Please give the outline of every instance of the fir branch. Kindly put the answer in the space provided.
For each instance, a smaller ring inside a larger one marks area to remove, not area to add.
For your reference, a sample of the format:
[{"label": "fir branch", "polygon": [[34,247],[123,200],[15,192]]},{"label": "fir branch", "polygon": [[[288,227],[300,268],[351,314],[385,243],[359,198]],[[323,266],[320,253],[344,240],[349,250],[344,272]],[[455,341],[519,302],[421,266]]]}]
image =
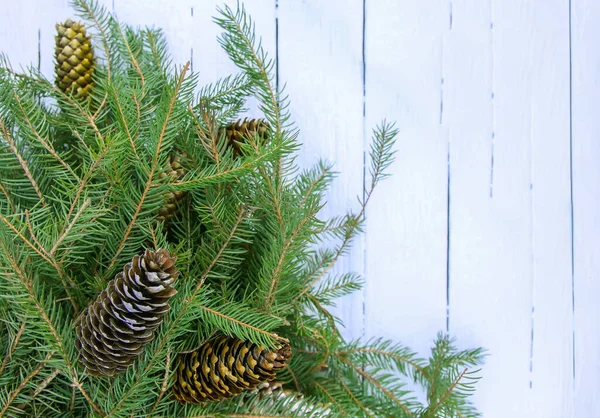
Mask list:
[{"label": "fir branch", "polygon": [[89,396],[79,381],[75,370],[61,336],[56,327],[53,321],[43,305],[38,298],[38,296],[33,287],[33,283],[19,266],[17,261],[8,250],[0,240],[0,242],[4,250],[4,254],[16,275],[19,279],[22,285],[29,295],[29,299],[33,304],[40,318],[46,325],[50,333],[53,337],[57,348],[66,367],[70,378],[73,384],[84,396],[92,408],[102,416],[105,416],[103,412],[93,401]]},{"label": "fir branch", "polygon": [[335,405],[337,409],[341,411],[342,415],[343,416],[347,416],[348,412],[342,407],[340,403],[335,400],[335,397],[330,394],[328,390],[317,381],[314,381],[313,384],[315,386],[319,389],[318,390],[325,394],[330,401]]},{"label": "fir branch", "polygon": [[34,135],[43,147],[55,158],[59,164],[65,168],[75,179],[78,183],[80,180],[77,175],[65,161],[58,155],[49,141],[44,138],[39,134],[38,130],[34,127],[32,122],[28,115],[28,112],[23,108],[23,104],[21,100],[17,94],[13,92],[13,96],[20,110],[20,116],[27,124],[30,130]]},{"label": "fir branch", "polygon": [[387,388],[374,377],[370,374],[365,371],[343,357],[338,355],[338,359],[351,368],[358,374],[363,378],[368,381],[380,390],[399,407],[409,416],[414,416],[410,409],[396,397],[392,391]]},{"label": "fir branch", "polygon": [[[96,169],[105,157],[110,148],[110,144],[108,144],[107,147],[103,148],[93,161],[91,165],[87,171],[79,185],[72,202],[68,212],[66,216],[66,220],[70,219],[77,206],[77,204],[82,194],[85,190]],[[62,234],[67,224],[65,223],[60,233]]]},{"label": "fir branch", "polygon": [[55,353],[48,353],[43,361],[41,361],[38,365],[29,375],[24,378],[16,389],[10,393],[7,401],[4,406],[0,412],[0,418],[4,416],[7,411],[12,403],[23,389],[25,388],[31,379],[32,379],[43,369],[54,354]]},{"label": "fir branch", "polygon": [[[37,386],[36,390],[26,396],[30,400],[32,400],[40,394],[61,372],[61,369],[56,369],[48,376]],[[27,403],[22,403],[16,406],[17,408],[23,410],[27,405]]]},{"label": "fir branch", "polygon": [[440,407],[450,396],[461,380],[465,375],[469,369],[464,369],[457,378],[451,385],[444,394],[437,402],[433,407],[428,408],[427,415],[423,418],[435,418],[435,413]]},{"label": "fir branch", "polygon": [[36,181],[33,177],[29,169],[28,163],[21,155],[17,149],[15,142],[5,124],[2,118],[0,116],[0,128],[2,135],[8,143],[10,149],[14,154],[22,168],[26,176],[29,180],[35,192],[39,198],[41,203],[45,206],[47,205],[46,201],[40,190],[40,189]]},{"label": "fir branch", "polygon": [[125,46],[130,58],[133,65],[140,78],[142,91],[144,91],[145,87],[145,80],[144,75],[137,60],[136,61],[135,55],[132,51],[131,47],[127,39],[127,38],[123,32],[121,25],[117,23],[115,26],[117,26],[123,42]]},{"label": "fir branch", "polygon": [[153,416],[154,412],[158,406],[160,402],[164,396],[168,388],[168,384],[171,371],[170,369],[171,361],[171,354],[168,350],[166,357],[165,373],[161,387],[160,393],[155,402],[148,416]]},{"label": "fir branch", "polygon": [[15,211],[15,207],[10,196],[7,191],[1,183],[0,184],[0,190],[5,196],[13,214]]},{"label": "fir branch", "polygon": [[[118,115],[120,116],[121,120],[126,132],[133,152],[137,160],[139,161],[140,157],[137,152],[137,148],[135,144],[135,141],[131,133],[131,131],[125,117],[123,109],[121,104],[117,97],[116,89],[113,89],[113,93],[116,99],[115,101],[118,111]],[[138,114],[138,125],[139,123],[139,113]],[[139,112],[139,106],[137,111]]]},{"label": "fir branch", "polygon": [[349,388],[341,377],[338,377],[338,382],[347,394],[351,397],[354,402],[361,410],[365,412],[366,415],[370,417],[375,418],[375,417],[367,408],[356,396]]},{"label": "fir branch", "polygon": [[12,344],[10,345],[9,350],[6,355],[0,366],[0,376],[1,376],[8,362],[13,354],[25,329],[26,323],[27,322],[22,322],[20,327],[14,339]]},{"label": "fir branch", "polygon": [[55,242],[49,253],[52,258],[56,252],[58,248],[69,234],[74,226],[81,215],[85,210],[91,203],[91,199],[87,199],[81,206],[65,230],[61,234]]},{"label": "fir branch", "polygon": [[[274,333],[268,332],[263,329],[267,328],[274,328],[281,325],[282,321],[278,318],[270,317],[263,318],[256,312],[240,309],[238,305],[236,311],[240,317],[243,314],[247,321],[242,321],[234,317],[210,308],[206,306],[199,306],[200,309],[210,316],[216,317],[220,318],[221,330],[229,332],[226,333],[234,337],[234,335],[246,340],[252,339],[252,334],[257,333],[269,338],[266,340],[260,340],[261,344],[268,345],[264,343],[270,339],[287,342],[288,340]],[[213,304],[219,305],[222,310],[227,305],[225,301],[218,300]],[[260,327],[254,326],[248,322],[253,320],[262,322]],[[271,326],[267,326],[267,322],[272,322]]]},{"label": "fir branch", "polygon": [[65,280],[71,285],[75,288],[76,286],[70,277],[63,271],[62,267],[58,264],[54,258],[49,256],[45,254],[45,250],[43,251],[39,249],[32,243],[6,218],[0,214],[0,221],[4,222],[24,243],[32,249],[39,255],[49,264],[50,264],[57,273],[61,281]]},{"label": "fir branch", "polygon": [[107,273],[111,271],[117,261],[119,256],[137,221],[139,215],[144,203],[149,190],[153,183],[155,173],[158,168],[159,158],[162,145],[171,116],[174,110],[175,104],[190,64],[188,61],[183,68],[173,94],[159,135],[154,156],[152,162],[151,169],[143,191],[131,220],[118,246],[110,263],[106,270]]}]

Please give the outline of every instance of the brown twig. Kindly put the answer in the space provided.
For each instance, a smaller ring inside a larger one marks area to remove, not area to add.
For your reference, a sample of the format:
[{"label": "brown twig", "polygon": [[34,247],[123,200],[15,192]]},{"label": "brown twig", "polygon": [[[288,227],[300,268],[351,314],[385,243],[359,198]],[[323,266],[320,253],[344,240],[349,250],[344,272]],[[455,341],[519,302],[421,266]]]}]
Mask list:
[{"label": "brown twig", "polygon": [[166,357],[165,372],[162,384],[160,393],[151,410],[149,416],[153,415],[161,400],[166,392],[168,388],[168,382],[170,374],[170,367],[171,355],[170,350],[167,353]]},{"label": "brown twig", "polygon": [[15,207],[7,191],[2,185],[0,182],[0,190],[5,196],[11,208],[11,210],[14,214],[15,210]]},{"label": "brown twig", "polygon": [[37,238],[36,234],[35,234],[32,226],[30,217],[30,213],[28,209],[26,209],[25,212],[26,222],[28,229],[29,233],[31,237],[35,243],[40,249],[43,252],[50,257],[52,257],[41,243]]},{"label": "brown twig", "polygon": [[39,365],[26,377],[22,381],[18,387],[9,395],[7,400],[4,406],[0,412],[0,417],[3,417],[6,412],[12,403],[18,395],[29,382],[32,379],[45,367],[47,363],[53,355],[55,353],[48,353],[43,361],[39,363]]},{"label": "brown twig", "polygon": [[3,120],[0,117],[0,129],[11,150],[14,154],[22,168],[26,176],[29,180],[34,190],[38,196],[43,205],[46,206],[47,204],[44,197],[41,192],[37,183],[33,177],[29,169],[27,161],[22,157],[16,147],[16,145]]},{"label": "brown twig", "polygon": [[460,381],[464,376],[467,372],[469,370],[465,368],[444,394],[438,401],[435,406],[427,411],[428,415],[426,416],[430,416],[434,417],[436,415],[432,415],[430,414],[434,414],[437,409],[446,401],[452,392],[456,387]]},{"label": "brown twig", "polygon": [[1,376],[7,364],[15,350],[21,336],[22,335],[25,328],[26,322],[23,322],[20,327],[16,335],[14,340],[1,365],[0,366],[0,376]]},{"label": "brown twig", "polygon": [[314,380],[313,384],[319,388],[331,401],[331,402],[337,406],[337,408],[341,410],[343,415],[341,416],[343,416],[347,415],[347,412],[335,399],[321,384]]},{"label": "brown twig", "polygon": [[[30,400],[34,399],[40,393],[61,373],[61,369],[56,369],[45,379],[39,384],[36,390],[28,395],[27,396]],[[15,407],[22,410],[27,406],[27,403],[22,403],[18,405]]]},{"label": "brown twig", "polygon": [[338,355],[338,357],[341,361],[349,366],[357,372],[361,376],[366,379],[374,385],[393,401],[397,405],[403,410],[404,410],[406,414],[410,416],[414,416],[414,414],[409,410],[407,406],[402,403],[394,394],[371,375],[367,373],[343,357]]},{"label": "brown twig", "polygon": [[60,245],[68,235],[76,223],[78,219],[84,211],[91,203],[91,199],[87,199],[81,206],[80,208],[74,216],[72,220],[64,231],[59,237],[51,249],[49,254],[53,257],[57,250]]},{"label": "brown twig", "polygon": [[31,121],[28,116],[28,114],[23,107],[22,103],[19,97],[16,93],[13,93],[13,97],[16,101],[21,111],[21,116],[25,121],[31,131],[38,140],[42,145],[63,167],[68,170],[73,177],[79,182],[80,180],[76,173],[72,170],[70,166],[57,154],[53,147],[46,139],[42,137],[33,125]]},{"label": "brown twig", "polygon": [[369,417],[373,417],[374,418],[374,415],[361,403],[347,386],[341,378],[337,378],[342,387],[350,396],[353,400]]}]

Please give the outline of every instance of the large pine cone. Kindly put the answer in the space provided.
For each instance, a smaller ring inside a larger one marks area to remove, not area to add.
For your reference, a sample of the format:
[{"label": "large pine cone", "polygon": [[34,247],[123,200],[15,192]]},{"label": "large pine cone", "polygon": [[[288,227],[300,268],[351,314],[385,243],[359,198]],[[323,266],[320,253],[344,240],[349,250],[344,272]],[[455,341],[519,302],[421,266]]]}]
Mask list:
[{"label": "large pine cone", "polygon": [[232,147],[234,155],[237,156],[241,154],[241,149],[240,144],[246,142],[250,138],[254,138],[256,134],[262,142],[268,138],[268,123],[263,119],[243,119],[221,128],[220,135],[224,134],[228,145]]},{"label": "large pine cone", "polygon": [[179,274],[174,265],[175,259],[165,250],[152,251],[147,249],[142,256],[134,256],[132,262],[125,265],[123,271],[118,273],[96,300],[82,315],[82,319],[76,328],[77,339],[76,344],[80,352],[80,360],[90,374],[97,376],[101,375],[112,376],[128,368],[142,352],[145,344],[153,339],[153,333],[161,323],[164,316],[170,309],[168,299],[177,293],[172,286]]},{"label": "large pine cone", "polygon": [[67,94],[73,94],[76,99],[84,99],[88,97],[89,92],[93,85],[92,78],[96,64],[91,39],[86,33],[86,30],[81,23],[68,19],[65,23],[56,25],[57,35],[55,39],[56,44],[55,49],[56,65],[55,63],[56,83],[61,90]]},{"label": "large pine cone", "polygon": [[[175,216],[179,202],[185,197],[186,193],[185,191],[170,191],[165,195],[165,200],[159,210],[157,220],[167,222]],[[169,177],[169,181],[179,181],[185,176],[186,171],[181,164],[181,156],[177,153],[173,153],[170,158],[169,165],[169,170],[160,174],[161,178]]]},{"label": "large pine cone", "polygon": [[204,344],[197,351],[180,355],[180,362],[176,372],[176,380],[173,386],[174,397],[182,404],[221,400],[239,394],[244,391],[255,389],[262,383],[274,380],[278,371],[285,366],[286,362],[291,358],[291,350],[289,344],[285,343],[276,350],[269,350],[252,343],[233,337],[221,336]]}]

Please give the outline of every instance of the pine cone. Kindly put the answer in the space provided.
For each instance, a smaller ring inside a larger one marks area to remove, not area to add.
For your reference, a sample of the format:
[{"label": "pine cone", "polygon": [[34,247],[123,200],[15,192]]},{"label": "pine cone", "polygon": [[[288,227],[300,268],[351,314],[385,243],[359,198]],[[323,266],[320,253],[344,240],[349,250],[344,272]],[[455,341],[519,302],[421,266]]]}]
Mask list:
[{"label": "pine cone", "polygon": [[176,372],[176,381],[173,386],[174,397],[182,404],[221,400],[239,394],[244,391],[256,389],[261,383],[275,380],[276,372],[282,368],[291,357],[291,350],[289,344],[285,343],[275,351],[269,350],[252,343],[233,337],[221,336],[204,344],[196,351],[180,355],[180,362]]},{"label": "pine cone", "polygon": [[160,324],[164,316],[170,310],[169,299],[178,292],[171,286],[180,273],[174,268],[175,259],[165,250],[152,251],[147,249],[142,256],[134,256],[132,262],[125,265],[123,271],[118,273],[92,304],[84,312],[81,320],[76,329],[77,338],[76,345],[80,352],[80,360],[91,375],[101,375],[112,376],[128,368],[142,352],[145,344],[153,339],[153,333]]},{"label": "pine cone", "polygon": [[268,136],[268,123],[263,119],[243,119],[221,128],[220,135],[224,134],[227,142],[233,149],[234,156],[237,156],[241,154],[241,149],[240,144],[246,142],[248,138],[254,138],[255,134],[257,134],[260,140],[265,141]]},{"label": "pine cone", "polygon": [[[178,203],[185,197],[186,193],[185,191],[171,191],[166,194],[164,202],[158,213],[157,220],[167,222],[175,216]],[[160,174],[160,178],[170,177],[169,181],[179,181],[185,176],[186,171],[180,163],[181,159],[180,154],[175,153],[171,155],[169,165],[169,170]]]},{"label": "pine cone", "polygon": [[75,98],[81,100],[87,98],[93,85],[92,81],[92,77],[95,67],[94,51],[91,42],[91,38],[86,34],[86,30],[81,23],[68,19],[65,23],[56,25],[57,35],[55,39],[56,44],[55,51],[56,65],[55,63],[56,82],[57,86],[67,94],[73,94]]}]

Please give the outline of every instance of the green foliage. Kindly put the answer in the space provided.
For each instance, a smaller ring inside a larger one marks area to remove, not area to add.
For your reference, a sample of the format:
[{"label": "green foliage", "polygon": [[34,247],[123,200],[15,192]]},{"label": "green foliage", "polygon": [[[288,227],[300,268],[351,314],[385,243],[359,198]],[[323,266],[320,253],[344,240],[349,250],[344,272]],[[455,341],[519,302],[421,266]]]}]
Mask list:
[{"label": "green foliage", "polygon": [[[449,337],[439,334],[428,361],[400,344],[384,340],[346,342],[339,331],[339,320],[327,310],[338,298],[360,289],[364,282],[357,273],[331,274],[332,267],[362,231],[366,206],[377,184],[387,176],[398,130],[386,121],[375,129],[369,155],[371,166],[358,212],[320,220],[319,213],[326,204],[323,197],[335,175],[333,167],[322,162],[300,173],[294,162],[299,133],[291,122],[286,95],[274,87],[273,62],[257,39],[251,19],[243,7],[219,9],[215,22],[224,30],[218,41],[241,72],[201,88],[187,65],[173,65],[161,30],[135,29],[119,22],[94,0],[72,0],[72,4],[92,34],[99,60],[90,102],[77,102],[32,68],[26,75],[14,72],[5,58],[0,64],[0,347],[5,356],[0,364],[0,416],[123,416],[224,416],[477,417],[469,399],[483,355],[482,349],[458,351]],[[146,248],[165,248],[178,257],[176,265],[181,273],[168,315],[136,363],[124,373],[112,379],[91,377],[78,365],[74,328],[82,311],[133,256]],[[178,352],[194,349],[219,332],[273,347],[283,340],[291,342],[293,359],[277,378],[283,382],[286,395],[262,397],[260,393],[249,393],[223,402],[180,406],[169,392]],[[248,137],[241,156],[233,156],[219,128],[241,116],[248,98],[256,99],[269,125],[268,142]],[[188,192],[168,226],[156,219],[168,191]],[[182,180],[174,183],[164,176],[171,153],[179,153],[187,172]],[[420,385],[426,394],[426,404],[421,404],[409,383]]]}]

